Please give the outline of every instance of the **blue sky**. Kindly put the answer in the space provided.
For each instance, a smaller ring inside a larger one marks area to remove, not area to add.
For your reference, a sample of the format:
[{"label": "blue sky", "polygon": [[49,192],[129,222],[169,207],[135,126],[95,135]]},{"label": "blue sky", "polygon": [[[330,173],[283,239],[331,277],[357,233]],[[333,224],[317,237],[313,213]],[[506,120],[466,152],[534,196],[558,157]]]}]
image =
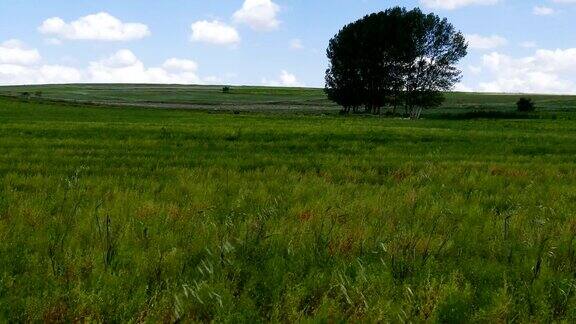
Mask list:
[{"label": "blue sky", "polygon": [[126,82],[236,84],[322,87],[326,65],[325,50],[328,40],[345,24],[370,13],[398,5],[410,8],[416,7],[446,17],[467,36],[470,43],[469,55],[460,63],[465,76],[456,89],[496,92],[576,93],[576,0],[410,0],[402,1],[378,0],[137,0],[1,0],[0,5],[0,84],[91,82]]}]

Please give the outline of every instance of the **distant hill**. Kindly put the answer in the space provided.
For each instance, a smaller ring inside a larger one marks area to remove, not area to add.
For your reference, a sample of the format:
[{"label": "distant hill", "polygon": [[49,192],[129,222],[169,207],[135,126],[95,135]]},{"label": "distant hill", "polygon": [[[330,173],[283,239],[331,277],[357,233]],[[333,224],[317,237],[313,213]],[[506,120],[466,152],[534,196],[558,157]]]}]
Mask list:
[{"label": "distant hill", "polygon": [[[20,97],[22,93],[29,92],[32,100],[40,100],[61,101],[107,105],[132,106],[152,108],[196,109],[209,110],[292,111],[307,111],[312,112],[337,111],[339,108],[327,99],[322,89],[316,88],[291,88],[240,86],[232,86],[229,92],[225,93],[222,86],[178,85],[134,84],[72,84],[66,85],[6,86],[0,87],[0,96]],[[446,101],[442,107],[427,113],[448,113],[478,111],[513,111],[520,94],[502,94],[453,92],[446,94]],[[576,110],[576,96],[544,95],[524,95],[534,99],[539,107],[546,110]]]}]

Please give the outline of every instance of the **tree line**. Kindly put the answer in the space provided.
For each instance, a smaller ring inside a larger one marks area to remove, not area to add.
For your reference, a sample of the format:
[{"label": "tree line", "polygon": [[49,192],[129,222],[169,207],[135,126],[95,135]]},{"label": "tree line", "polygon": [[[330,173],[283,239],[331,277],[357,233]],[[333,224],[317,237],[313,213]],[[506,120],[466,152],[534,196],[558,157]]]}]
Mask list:
[{"label": "tree line", "polygon": [[330,63],[326,73],[326,82],[325,91],[330,99],[340,105],[343,113],[358,112],[363,109],[374,114],[381,114],[383,106],[389,108],[393,114],[401,112],[414,119],[419,118],[423,109],[441,105],[444,99],[443,92],[451,89],[461,78],[461,71],[455,66],[467,53],[467,44],[463,35],[446,19],[433,14],[425,14],[419,9],[407,10],[399,6],[385,11],[371,14],[342,28],[330,41],[327,53]]}]

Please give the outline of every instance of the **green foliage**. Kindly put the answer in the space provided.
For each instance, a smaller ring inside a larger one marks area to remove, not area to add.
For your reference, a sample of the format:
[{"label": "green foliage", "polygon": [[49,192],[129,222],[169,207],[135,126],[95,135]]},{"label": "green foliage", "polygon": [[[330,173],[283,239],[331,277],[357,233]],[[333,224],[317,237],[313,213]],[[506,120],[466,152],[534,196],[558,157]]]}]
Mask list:
[{"label": "green foliage", "polygon": [[441,106],[444,98],[442,91],[449,91],[461,78],[461,71],[455,66],[467,53],[467,44],[462,33],[456,31],[453,25],[433,14],[424,14],[417,8],[410,11],[400,7],[394,7],[381,12],[370,14],[357,21],[345,26],[330,40],[327,55],[331,65],[326,72],[326,81],[325,92],[330,99],[343,107],[344,114],[363,105],[367,111],[380,114],[382,106],[390,106],[394,110],[399,106],[406,107],[409,117],[416,119],[420,117],[422,109]]},{"label": "green foliage", "polygon": [[[340,118],[333,108],[331,115],[206,113],[197,111],[103,108],[0,99],[0,321],[25,322],[84,321],[107,322],[149,321],[282,322],[330,321],[373,322],[573,322],[576,318],[576,224],[572,216],[576,206],[574,153],[573,130],[576,125],[571,97],[541,96],[538,100],[542,108],[530,119],[487,117],[457,120],[428,119],[413,123],[398,119]],[[450,94],[448,112],[483,103],[479,110],[512,109],[515,98],[509,96]],[[549,108],[558,118],[551,121]],[[45,96],[57,94],[44,89]]]},{"label": "green foliage", "polygon": [[520,112],[533,112],[536,110],[536,106],[533,100],[529,98],[525,98],[523,97],[518,100],[516,104],[517,106],[517,110]]}]

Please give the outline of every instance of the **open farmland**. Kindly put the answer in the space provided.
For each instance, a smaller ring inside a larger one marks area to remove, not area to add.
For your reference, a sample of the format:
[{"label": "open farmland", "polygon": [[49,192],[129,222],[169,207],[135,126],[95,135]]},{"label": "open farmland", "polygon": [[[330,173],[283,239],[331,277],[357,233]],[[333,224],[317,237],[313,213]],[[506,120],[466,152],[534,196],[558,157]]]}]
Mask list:
[{"label": "open farmland", "polygon": [[[418,121],[367,116],[338,117],[338,108],[328,103],[320,89],[233,88],[230,94],[223,94],[220,87],[131,86],[101,85],[92,86],[2,87],[0,102],[0,318],[16,321],[215,321],[219,322],[304,321],[339,321],[540,322],[576,321],[576,97],[533,96],[540,108],[535,114],[515,114],[514,103],[520,96],[453,93],[443,107],[428,112]],[[17,99],[22,91],[42,91],[42,98]],[[191,108],[195,110],[118,107],[125,105],[167,108]]]},{"label": "open farmland", "polygon": [[[243,86],[231,88],[230,93],[223,93],[222,86],[154,85],[84,84],[77,85],[0,86],[0,96],[19,98],[22,93],[29,93],[33,100],[53,101],[59,103],[106,105],[157,108],[186,109],[210,111],[238,111],[290,113],[336,113],[340,108],[326,98],[323,89],[309,88],[276,88]],[[515,111],[515,103],[521,95],[515,94],[489,94],[456,92],[446,94],[446,102],[440,107],[426,111],[424,115],[453,114],[487,112],[507,113]],[[539,104],[544,112],[571,111],[576,107],[576,96],[532,95],[531,97]],[[40,93],[40,98],[35,94]]]},{"label": "open farmland", "polygon": [[229,93],[222,93],[223,86],[156,85],[125,85],[103,84],[101,85],[74,85],[22,86],[4,87],[0,88],[0,95],[19,97],[22,92],[28,92],[33,95],[38,91],[42,92],[42,99],[47,100],[72,102],[79,103],[162,108],[208,110],[243,110],[256,111],[260,110],[275,111],[338,110],[337,106],[328,100],[321,89],[291,88],[271,88],[242,86],[233,88]]}]

